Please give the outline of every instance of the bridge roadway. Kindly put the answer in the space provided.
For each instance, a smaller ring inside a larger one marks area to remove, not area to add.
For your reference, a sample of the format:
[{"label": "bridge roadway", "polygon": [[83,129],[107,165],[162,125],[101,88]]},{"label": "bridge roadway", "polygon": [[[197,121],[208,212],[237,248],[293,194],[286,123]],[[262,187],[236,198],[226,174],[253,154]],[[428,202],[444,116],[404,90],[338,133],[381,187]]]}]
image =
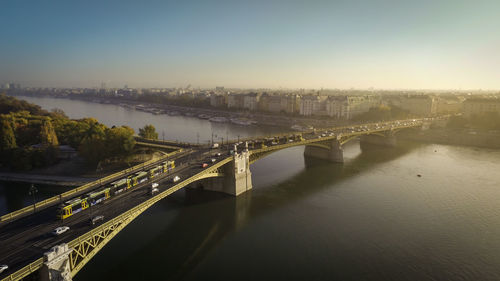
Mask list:
[{"label": "bridge roadway", "polygon": [[[13,272],[39,258],[52,247],[61,243],[69,241],[91,230],[90,218],[102,214],[105,222],[150,198],[149,189],[153,181],[159,183],[160,192],[165,190],[172,186],[172,178],[177,175],[182,179],[189,177],[191,174],[202,170],[201,165],[193,165],[203,158],[207,158],[206,151],[201,151],[179,158],[177,166],[172,172],[161,174],[152,180],[138,185],[127,192],[114,196],[100,204],[95,205],[62,221],[56,218],[57,206],[52,206],[30,215],[0,226],[0,264],[6,264],[10,267],[7,272],[0,274],[0,279],[8,272]],[[70,231],[59,236],[54,236],[50,234],[58,226],[70,226]]]},{"label": "bridge roadway", "polygon": [[[176,160],[176,167],[172,172],[163,174],[151,180],[134,187],[130,190],[107,200],[88,209],[74,215],[62,221],[56,218],[57,206],[52,206],[23,218],[0,225],[0,264],[7,264],[10,268],[0,275],[1,280],[16,280],[11,274],[42,257],[44,253],[54,246],[63,243],[67,243],[95,228],[89,223],[91,217],[102,214],[105,218],[101,225],[152,198],[149,188],[152,182],[159,182],[160,194],[178,184],[172,182],[172,178],[178,174],[182,181],[204,170],[200,163],[209,163],[212,167],[219,162],[226,163],[232,156],[228,155],[228,150],[235,146],[233,141],[230,145],[226,145],[215,150],[199,147],[195,149],[190,153],[181,157]],[[287,138],[275,138],[263,137],[253,139],[252,146],[248,148],[250,152],[258,153],[264,150],[272,151],[286,148],[292,146],[302,145],[332,139],[337,139],[341,136],[348,137],[354,137],[365,134],[377,133],[422,125],[421,121],[410,120],[402,123],[391,123],[350,126],[308,132],[304,134],[300,140],[291,140]],[[70,230],[59,236],[54,236],[50,234],[57,226],[69,226]],[[210,161],[217,152],[221,153],[221,157],[216,157],[215,164]],[[244,146],[240,144],[237,150],[242,150]]]}]

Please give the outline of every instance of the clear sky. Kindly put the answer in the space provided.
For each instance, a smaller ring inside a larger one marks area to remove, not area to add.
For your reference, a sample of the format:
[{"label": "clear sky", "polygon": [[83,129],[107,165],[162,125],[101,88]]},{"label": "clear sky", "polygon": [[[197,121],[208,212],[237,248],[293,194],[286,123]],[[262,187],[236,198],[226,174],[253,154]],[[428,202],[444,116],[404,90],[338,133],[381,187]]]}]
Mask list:
[{"label": "clear sky", "polygon": [[500,1],[423,0],[413,1],[352,0],[348,1],[281,1],[267,0],[240,1],[234,0],[222,1],[110,1],[0,0],[0,82],[20,82],[23,86],[94,87],[105,81],[110,87],[127,85],[131,87],[177,87],[191,84],[196,87],[213,87],[218,86],[252,88],[322,88],[453,89],[500,89]]}]

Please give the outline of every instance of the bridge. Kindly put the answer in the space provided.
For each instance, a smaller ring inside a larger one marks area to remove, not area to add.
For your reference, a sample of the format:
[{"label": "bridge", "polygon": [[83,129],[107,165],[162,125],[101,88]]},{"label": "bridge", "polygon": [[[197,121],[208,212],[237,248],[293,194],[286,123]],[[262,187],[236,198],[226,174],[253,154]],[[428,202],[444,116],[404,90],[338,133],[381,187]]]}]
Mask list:
[{"label": "bridge", "polygon": [[[343,147],[347,142],[359,138],[361,142],[387,146],[396,146],[396,134],[403,129],[423,129],[431,122],[427,118],[395,121],[353,125],[349,126],[317,129],[301,132],[291,132],[277,135],[251,138],[211,146],[201,146],[185,143],[139,140],[146,147],[176,150],[158,159],[152,160],[75,189],[4,216],[0,217],[0,264],[6,264],[10,267],[0,275],[1,280],[20,280],[31,275],[34,279],[47,280],[71,280],[109,241],[138,216],[158,201],[183,188],[200,188],[237,196],[253,188],[250,166],[257,161],[277,151],[296,146],[305,146],[304,153],[306,157],[319,158],[334,162],[343,163]],[[57,217],[60,205],[94,193],[104,194],[101,190],[108,190],[104,202],[87,204],[87,208],[66,218]],[[131,177],[133,175],[146,175],[133,186],[124,189],[105,189],[117,182]],[[60,235],[51,235],[52,230],[61,226],[68,226],[70,230]],[[105,217],[95,225],[88,222],[98,214]],[[161,165],[167,161],[175,161],[175,168],[169,169]],[[151,187],[152,183],[158,183],[157,192],[153,193]]]}]

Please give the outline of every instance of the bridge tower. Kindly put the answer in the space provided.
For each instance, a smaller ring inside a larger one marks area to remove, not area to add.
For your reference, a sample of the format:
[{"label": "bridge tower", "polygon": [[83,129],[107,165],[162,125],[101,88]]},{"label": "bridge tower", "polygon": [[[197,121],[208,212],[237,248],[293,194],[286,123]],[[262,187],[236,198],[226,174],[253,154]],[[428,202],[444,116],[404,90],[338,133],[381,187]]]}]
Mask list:
[{"label": "bridge tower", "polygon": [[251,189],[252,189],[252,183],[250,167],[250,154],[248,150],[248,144],[246,143],[245,149],[239,153],[237,151],[237,146],[234,147],[234,153],[232,161],[228,163],[221,168],[223,177],[214,177],[201,180],[201,186],[206,190],[220,192],[232,195],[237,196]]},{"label": "bridge tower", "polygon": [[225,173],[226,175],[224,179],[225,185],[225,189],[229,191],[228,193],[232,195],[237,196],[251,189],[252,189],[252,183],[250,167],[249,159],[250,154],[248,150],[248,144],[249,143],[245,142],[245,149],[241,153],[237,153],[236,145],[234,149],[235,153],[232,162],[225,166]]},{"label": "bridge tower", "polygon": [[69,249],[67,244],[64,243],[53,247],[49,251],[44,254],[44,263],[41,269],[41,281],[71,281],[71,270],[70,265],[69,256],[73,249]]}]

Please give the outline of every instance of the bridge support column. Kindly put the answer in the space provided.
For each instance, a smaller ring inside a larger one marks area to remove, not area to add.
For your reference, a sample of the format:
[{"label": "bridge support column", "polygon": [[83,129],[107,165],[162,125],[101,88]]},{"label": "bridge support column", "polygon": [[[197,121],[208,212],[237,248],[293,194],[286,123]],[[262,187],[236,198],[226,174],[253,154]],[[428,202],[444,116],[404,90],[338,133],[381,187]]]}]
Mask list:
[{"label": "bridge support column", "polygon": [[361,136],[361,146],[364,143],[378,145],[392,147],[396,146],[396,138],[393,134],[385,136],[373,135],[367,135]]},{"label": "bridge support column", "polygon": [[252,189],[252,183],[249,159],[249,154],[248,150],[244,150],[243,152],[234,154],[233,161],[230,162],[223,167],[223,172],[225,176],[222,178],[211,178],[203,179],[200,183],[204,190],[215,191],[237,196],[251,189]]},{"label": "bridge support column", "polygon": [[41,269],[41,281],[71,281],[71,270],[70,266],[69,255],[72,251],[72,249],[69,249],[67,244],[64,243],[59,245],[52,247],[50,251],[44,254],[44,263]]},{"label": "bridge support column", "polygon": [[344,161],[343,152],[343,148],[339,141],[335,140],[332,140],[330,144],[331,149],[327,149],[319,147],[313,146],[306,146],[304,152],[304,156],[309,157],[317,158],[330,161],[333,162],[339,163],[343,163]]},{"label": "bridge support column", "polygon": [[250,155],[248,150],[244,150],[243,152],[239,153],[235,153],[234,157],[232,162],[225,166],[225,172],[226,176],[224,182],[226,193],[237,196],[251,189],[252,189],[252,183],[250,167],[249,160],[249,155]]}]

